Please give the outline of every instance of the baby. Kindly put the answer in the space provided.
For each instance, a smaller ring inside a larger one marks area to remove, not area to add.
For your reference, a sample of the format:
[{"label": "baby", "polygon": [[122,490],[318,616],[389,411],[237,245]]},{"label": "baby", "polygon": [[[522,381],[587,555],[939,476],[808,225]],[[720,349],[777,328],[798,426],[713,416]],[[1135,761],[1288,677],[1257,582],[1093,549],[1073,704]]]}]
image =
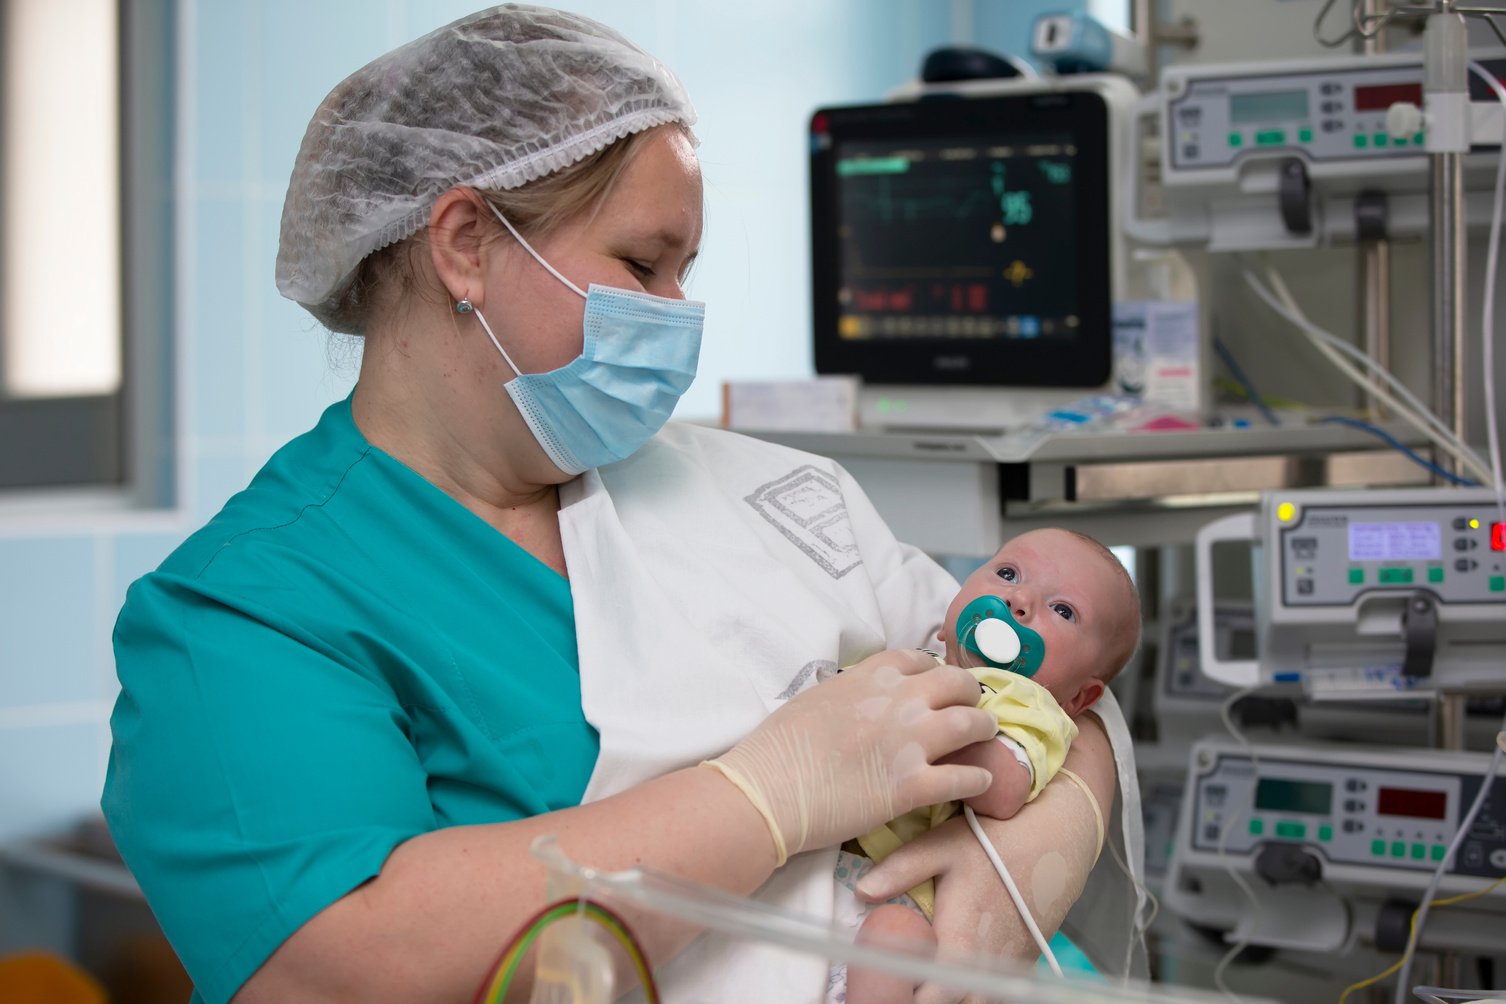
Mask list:
[{"label": "baby", "polygon": [[[1038,794],[1058,771],[1078,730],[1074,720],[1090,708],[1133,653],[1140,637],[1138,593],[1122,565],[1101,543],[1075,532],[1056,528],[1028,532],[1012,539],[968,578],[948,608],[939,638],[945,645],[945,662],[973,670],[983,691],[979,706],[997,714],[1000,730],[995,740],[962,749],[948,760],[987,767],[994,777],[990,789],[966,801],[978,814],[1007,819]],[[888,902],[871,909],[862,920],[858,938],[881,943],[905,942],[934,949],[936,942],[930,924],[934,895],[930,880],[909,891],[918,908]],[[957,802],[914,810],[857,840],[866,856],[876,861],[961,810]],[[854,967],[848,972],[846,1000],[852,1004],[913,1000],[910,981]]]}]

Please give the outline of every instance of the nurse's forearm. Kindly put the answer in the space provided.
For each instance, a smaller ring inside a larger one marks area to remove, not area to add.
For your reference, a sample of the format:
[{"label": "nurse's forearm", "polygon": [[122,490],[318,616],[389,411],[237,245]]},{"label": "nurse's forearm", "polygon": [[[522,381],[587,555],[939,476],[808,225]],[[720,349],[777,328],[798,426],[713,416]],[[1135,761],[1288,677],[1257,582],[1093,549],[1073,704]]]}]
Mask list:
[{"label": "nurse's forearm", "polygon": [[[285,1000],[469,1001],[501,948],[545,900],[545,866],[529,853],[529,843],[542,834],[557,834],[560,847],[572,860],[606,870],[643,866],[738,894],[752,893],[772,874],[776,857],[767,826],[745,797],[713,769],[698,767],[677,772],[596,803],[513,823],[449,828],[415,837],[393,850],[379,876],[317,914],[281,946],[235,997],[239,1004]],[[642,913],[627,919],[655,965],[674,955],[697,933],[694,928]],[[525,1000],[532,967],[523,967],[508,999]]]}]

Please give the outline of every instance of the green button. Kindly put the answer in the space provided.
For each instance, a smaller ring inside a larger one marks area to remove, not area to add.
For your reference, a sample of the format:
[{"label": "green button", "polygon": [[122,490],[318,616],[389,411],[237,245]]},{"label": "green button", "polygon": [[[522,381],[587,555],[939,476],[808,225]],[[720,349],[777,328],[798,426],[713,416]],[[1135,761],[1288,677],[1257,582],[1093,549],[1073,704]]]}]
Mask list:
[{"label": "green button", "polygon": [[1506,576],[1491,576],[1488,581],[1489,590],[1493,592],[1501,592],[1506,591]]},{"label": "green button", "polygon": [[1229,146],[1234,147],[1240,147],[1243,143],[1243,135],[1238,132],[1231,132],[1228,137]]},{"label": "green button", "polygon": [[1444,568],[1435,566],[1428,569],[1428,581],[1432,583],[1440,583],[1444,581]]},{"label": "green button", "polygon": [[1384,856],[1386,849],[1386,844],[1384,840],[1376,839],[1372,840],[1371,849],[1373,856]]},{"label": "green button", "polygon": [[1389,137],[1387,133],[1381,132],[1377,132],[1373,134],[1374,145],[1378,148],[1387,146],[1389,141]]},{"label": "green button", "polygon": [[1368,136],[1365,134],[1356,134],[1353,138],[1353,143],[1356,149],[1365,149],[1368,145]]},{"label": "green button", "polygon": [[1426,849],[1425,845],[1418,843],[1411,844],[1411,857],[1415,860],[1423,860],[1426,855]]},{"label": "green button", "polygon": [[1348,580],[1350,584],[1362,584],[1364,581],[1364,569],[1359,567],[1351,567],[1348,571]]},{"label": "green button", "polygon": [[1257,145],[1279,145],[1285,143],[1286,139],[1285,131],[1281,129],[1268,129],[1255,132],[1255,141]]},{"label": "green button", "polygon": [[1378,577],[1381,583],[1395,584],[1400,583],[1411,583],[1413,579],[1413,570],[1409,568],[1380,568]]},{"label": "green button", "polygon": [[1264,833],[1263,820],[1256,818],[1252,818],[1249,823],[1249,830],[1250,834],[1258,836]]},{"label": "green button", "polygon": [[1402,136],[1400,137],[1396,137],[1394,141],[1397,146],[1407,146],[1409,141],[1407,137]]},{"label": "green button", "polygon": [[1318,830],[1318,840],[1326,842],[1332,840],[1333,834],[1332,827],[1328,825],[1321,825]]},{"label": "green button", "polygon": [[1421,130],[1414,134],[1413,139],[1415,145],[1422,146],[1424,143],[1424,134]]},{"label": "green button", "polygon": [[1294,822],[1278,822],[1276,826],[1276,836],[1289,839],[1301,839],[1305,838],[1306,830],[1306,824]]},{"label": "green button", "polygon": [[1431,848],[1431,860],[1435,862],[1442,861],[1445,856],[1446,850],[1446,846],[1439,844],[1434,844]]},{"label": "green button", "polygon": [[1403,858],[1406,854],[1406,844],[1400,841],[1393,841],[1390,845],[1390,855],[1395,858]]},{"label": "green button", "polygon": [[1310,143],[1313,139],[1313,133],[1311,129],[1307,128],[1299,129],[1299,140],[1303,143]]}]

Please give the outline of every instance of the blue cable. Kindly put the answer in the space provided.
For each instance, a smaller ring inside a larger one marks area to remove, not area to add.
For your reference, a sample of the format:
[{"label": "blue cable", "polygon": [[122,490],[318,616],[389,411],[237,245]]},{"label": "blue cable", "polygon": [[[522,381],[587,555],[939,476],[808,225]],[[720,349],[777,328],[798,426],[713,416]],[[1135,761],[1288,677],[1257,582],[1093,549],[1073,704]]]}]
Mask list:
[{"label": "blue cable", "polygon": [[1417,464],[1453,484],[1468,487],[1478,487],[1477,482],[1456,475],[1437,466],[1410,448],[1382,429],[1361,420],[1340,416],[1326,416],[1318,420],[1322,423],[1341,424],[1373,434]]},{"label": "blue cable", "polygon": [[[1322,423],[1341,424],[1364,431],[1376,436],[1414,462],[1454,485],[1477,488],[1477,482],[1456,475],[1439,467],[1404,444],[1383,429],[1361,420],[1340,416],[1327,416],[1318,420]],[[1232,376],[1271,425],[1279,425],[1279,421],[1272,410],[1262,398],[1223,341],[1215,337],[1213,343],[1215,350],[1228,368]]]},{"label": "blue cable", "polygon": [[1259,410],[1271,426],[1279,426],[1280,422],[1274,412],[1263,399],[1230,351],[1220,338],[1214,337],[1213,342],[1214,349],[1230,371],[1233,378],[1245,392],[1247,397]]}]

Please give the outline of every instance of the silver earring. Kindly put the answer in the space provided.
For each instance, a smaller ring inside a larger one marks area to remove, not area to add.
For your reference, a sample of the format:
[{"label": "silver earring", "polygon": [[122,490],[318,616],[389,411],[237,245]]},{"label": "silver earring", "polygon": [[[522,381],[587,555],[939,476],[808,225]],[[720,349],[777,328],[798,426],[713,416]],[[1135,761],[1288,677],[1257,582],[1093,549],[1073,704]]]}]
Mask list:
[{"label": "silver earring", "polygon": [[455,304],[455,313],[462,315],[474,313],[474,307],[468,297],[463,297]]}]

